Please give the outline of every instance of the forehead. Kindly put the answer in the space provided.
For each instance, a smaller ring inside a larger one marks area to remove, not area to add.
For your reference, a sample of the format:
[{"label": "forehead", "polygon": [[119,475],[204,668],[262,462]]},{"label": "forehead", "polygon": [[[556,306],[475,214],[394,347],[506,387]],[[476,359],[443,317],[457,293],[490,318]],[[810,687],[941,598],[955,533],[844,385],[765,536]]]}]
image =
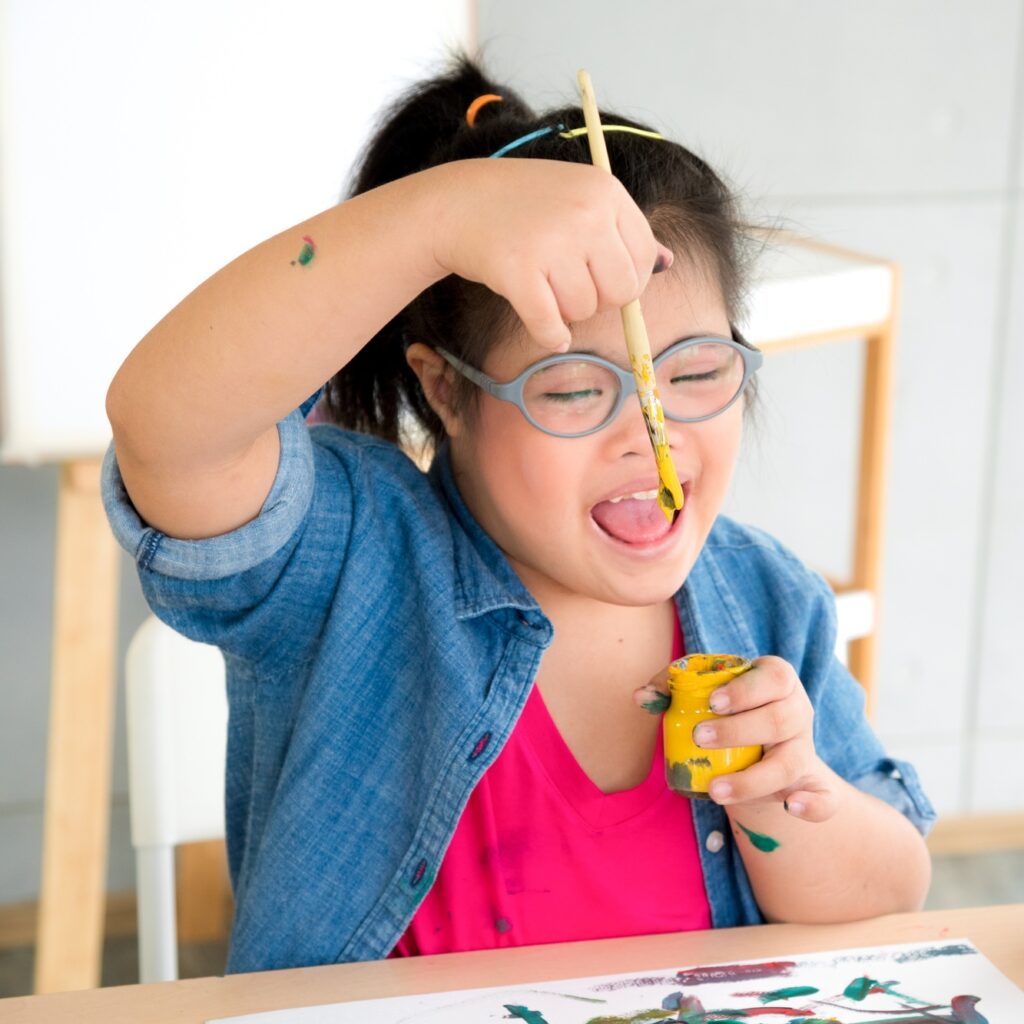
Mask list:
[{"label": "forehead", "polygon": [[[702,335],[730,336],[729,316],[717,285],[706,274],[678,259],[670,271],[652,277],[640,301],[653,356],[680,339]],[[572,340],[570,351],[591,352],[627,367],[628,363],[620,311],[611,310],[571,325]],[[552,354],[520,329],[513,338],[494,347],[488,355],[486,365],[490,372],[515,375],[532,363]]]}]

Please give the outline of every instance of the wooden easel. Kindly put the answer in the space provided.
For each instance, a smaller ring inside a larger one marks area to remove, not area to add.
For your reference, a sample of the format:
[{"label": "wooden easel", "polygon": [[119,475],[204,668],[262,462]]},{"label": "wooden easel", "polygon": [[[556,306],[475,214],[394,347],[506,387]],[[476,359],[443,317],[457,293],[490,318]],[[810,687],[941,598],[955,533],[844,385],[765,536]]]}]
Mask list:
[{"label": "wooden easel", "polygon": [[101,959],[109,819],[118,593],[118,552],[100,501],[100,461],[90,460],[63,464],[59,473],[51,698],[45,798],[42,874],[35,969],[35,991],[42,993],[98,986]]}]

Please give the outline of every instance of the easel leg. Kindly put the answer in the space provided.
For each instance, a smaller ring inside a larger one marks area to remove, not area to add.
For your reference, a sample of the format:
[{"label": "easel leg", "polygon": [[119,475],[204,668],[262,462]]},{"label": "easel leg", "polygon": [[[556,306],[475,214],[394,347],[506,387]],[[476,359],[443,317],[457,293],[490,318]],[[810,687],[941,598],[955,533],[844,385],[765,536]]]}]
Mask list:
[{"label": "easel leg", "polygon": [[42,876],[34,989],[39,993],[98,987],[100,975],[110,796],[118,570],[117,550],[100,501],[98,461],[68,463],[61,467],[57,529],[52,676],[45,805]]},{"label": "easel leg", "polygon": [[[890,429],[894,330],[899,291],[898,269],[893,267],[893,314],[890,320],[866,339],[859,480],[852,588],[865,590],[874,595],[876,623],[879,615],[882,578],[883,527]],[[850,644],[849,669],[866,690],[868,716],[873,716],[877,665],[877,625],[870,635]]]}]

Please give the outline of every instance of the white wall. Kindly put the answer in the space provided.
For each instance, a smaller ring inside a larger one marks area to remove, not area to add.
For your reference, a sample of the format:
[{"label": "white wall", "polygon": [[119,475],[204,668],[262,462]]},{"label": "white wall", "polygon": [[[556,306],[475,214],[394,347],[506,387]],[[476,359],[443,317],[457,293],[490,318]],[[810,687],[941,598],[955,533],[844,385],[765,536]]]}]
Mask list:
[{"label": "white wall", "polygon": [[[900,261],[905,275],[896,371],[877,725],[891,750],[918,763],[934,802],[946,813],[1024,809],[1024,693],[1013,664],[1024,605],[1024,415],[1018,398],[1024,386],[1024,41],[1022,0],[902,0],[729,0],[545,2],[481,0],[480,35],[495,72],[544,104],[572,94],[575,69],[589,67],[601,105],[653,122],[707,158],[737,185],[754,217]],[[849,562],[860,348],[858,344],[773,356],[763,372],[763,408],[737,476],[727,511],[770,529],[817,567],[840,575]]]},{"label": "white wall", "polygon": [[[548,2],[480,0],[480,34],[494,69],[540,104],[572,97],[577,66],[590,68],[601,102],[657,123],[731,175],[763,220],[781,216],[810,233],[901,261],[906,289],[898,353],[878,714],[879,729],[893,750],[918,762],[935,801],[946,813],[1024,808],[1024,696],[1014,665],[1024,608],[1024,412],[1018,398],[1024,387],[1024,85],[1021,70],[1024,0],[902,0],[730,0]],[[818,566],[840,573],[848,557],[859,363],[857,345],[775,356],[764,370],[763,409],[734,488],[731,511],[769,528]],[[38,885],[51,619],[56,470],[0,467],[0,687],[9,709],[0,719],[0,903],[34,898]],[[131,886],[121,713],[115,757],[110,882],[113,889]],[[146,611],[127,558],[122,577],[121,648]],[[987,650],[983,668],[970,654]]]}]

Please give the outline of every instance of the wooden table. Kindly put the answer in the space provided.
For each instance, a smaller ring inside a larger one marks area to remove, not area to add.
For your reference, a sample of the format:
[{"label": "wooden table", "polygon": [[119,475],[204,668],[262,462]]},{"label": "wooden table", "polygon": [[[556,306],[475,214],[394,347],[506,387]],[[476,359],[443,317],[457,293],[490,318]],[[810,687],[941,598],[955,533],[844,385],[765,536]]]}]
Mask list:
[{"label": "wooden table", "polygon": [[967,937],[1017,985],[1024,987],[1024,904],[895,915],[848,924],[820,926],[780,925],[540,946],[269,972],[0,1000],[0,1019],[6,1024],[140,1024],[199,1024],[207,1019],[266,1010],[454,989],[548,981],[564,978],[685,966],[872,945]]}]

